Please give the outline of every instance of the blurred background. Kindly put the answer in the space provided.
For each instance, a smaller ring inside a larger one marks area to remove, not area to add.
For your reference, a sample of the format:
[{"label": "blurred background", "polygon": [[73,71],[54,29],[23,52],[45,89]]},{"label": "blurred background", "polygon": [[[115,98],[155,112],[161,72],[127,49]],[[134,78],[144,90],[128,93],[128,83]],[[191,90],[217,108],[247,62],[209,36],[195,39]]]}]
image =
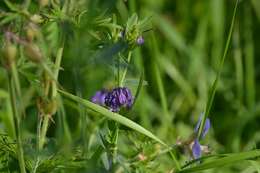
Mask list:
[{"label": "blurred background", "polygon": [[[137,13],[139,19],[149,18],[147,25],[147,32],[143,33],[145,43],[134,50],[133,55],[126,79],[125,85],[135,92],[142,71],[144,71],[144,85],[138,98],[135,107],[125,116],[150,130],[168,144],[175,144],[177,139],[182,140],[188,139],[192,132],[200,114],[205,111],[209,90],[216,76],[221,58],[222,58],[236,0],[202,0],[198,1],[186,0],[98,0],[92,1],[80,0],[73,3],[73,8],[86,11],[81,18],[79,25],[73,26],[64,22],[62,26],[65,34],[65,42],[64,51],[59,79],[60,85],[66,90],[86,99],[90,99],[96,91],[105,88],[110,88],[116,85],[114,71],[109,54],[101,58],[96,56],[106,42],[93,36],[93,31],[103,30],[95,26],[95,22],[100,17],[106,18],[116,14],[119,25],[124,26],[127,20],[133,13]],[[260,65],[258,57],[260,56],[260,0],[241,0],[239,4],[230,46],[218,86],[210,115],[212,127],[203,144],[208,144],[212,154],[246,151],[260,147],[260,111],[258,86],[260,88]],[[57,152],[60,146],[64,147],[71,152],[78,147],[87,152],[89,157],[96,149],[100,142],[99,133],[105,133],[104,119],[94,113],[87,111],[81,106],[64,99],[62,106],[54,117],[47,134],[49,140],[48,144],[49,148],[48,152]],[[33,97],[35,91],[31,88],[26,75],[20,67],[21,75],[22,91],[25,100],[27,116],[23,119],[23,135],[25,140],[34,138],[37,130],[37,110]],[[144,136],[123,129],[119,136],[118,152],[125,158],[133,156],[140,151],[133,146],[142,146],[144,153],[149,153],[159,146],[153,145],[150,150],[151,143]],[[4,68],[0,68],[0,133],[11,133],[12,125],[8,119],[11,112],[10,100],[8,95],[7,76]],[[250,162],[244,162],[230,167],[211,170],[207,172],[255,172]],[[163,156],[153,161],[151,168],[157,172],[170,172],[172,163],[167,156]],[[54,37],[58,37],[59,31],[55,26],[43,25],[43,33],[49,44],[56,44]],[[103,166],[92,159],[85,170],[103,171]],[[31,9],[32,13],[39,13],[35,10],[38,3],[32,1]],[[178,154],[183,164],[188,160],[189,156]],[[7,8],[1,1],[0,6],[3,10]],[[146,165],[136,166],[139,167],[144,166],[146,172],[150,172]]]}]

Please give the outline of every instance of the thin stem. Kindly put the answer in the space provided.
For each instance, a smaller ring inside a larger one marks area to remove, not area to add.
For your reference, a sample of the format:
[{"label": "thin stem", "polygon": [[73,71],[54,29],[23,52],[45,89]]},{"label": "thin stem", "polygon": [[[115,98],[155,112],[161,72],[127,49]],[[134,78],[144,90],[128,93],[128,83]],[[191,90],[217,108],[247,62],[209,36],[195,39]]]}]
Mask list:
[{"label": "thin stem", "polygon": [[42,115],[38,115],[39,118],[37,127],[37,154],[38,152],[36,159],[36,161],[33,167],[32,173],[36,173],[37,169],[39,165],[40,160],[39,158],[40,144],[40,137],[41,137],[40,133],[42,121],[42,118],[40,116]]},{"label": "thin stem", "polygon": [[11,64],[12,78],[13,78],[16,91],[19,98],[20,100],[21,98],[21,89],[19,80],[18,73],[16,67],[14,63]]},{"label": "thin stem", "polygon": [[[65,44],[62,44],[62,46],[58,49],[56,58],[55,63],[55,67],[53,75],[54,78],[51,83],[52,91],[51,100],[52,100],[56,99],[57,95],[57,81],[59,73],[60,66],[63,52],[63,46]],[[40,132],[39,143],[39,150],[41,150],[43,148],[45,141],[46,134],[48,129],[49,121],[49,120],[52,115],[48,114],[44,114],[46,115],[43,115],[43,121]],[[48,91],[46,94],[47,97],[48,93]]]},{"label": "thin stem", "polygon": [[11,71],[14,84],[15,90],[16,91],[19,104],[18,106],[18,110],[21,111],[22,115],[26,116],[25,115],[25,113],[24,106],[22,100],[21,88],[18,72],[16,66],[15,62],[14,64],[13,62],[11,65]]},{"label": "thin stem", "polygon": [[39,150],[42,150],[43,147],[45,142],[45,137],[47,132],[49,121],[49,116],[51,115],[46,114],[45,116],[44,114],[43,121],[41,128],[39,142]]},{"label": "thin stem", "polygon": [[112,141],[112,148],[111,146],[112,152],[112,157],[113,163],[116,163],[117,149],[118,138],[119,132],[119,126],[117,122],[114,122],[115,127],[112,132],[113,136],[111,137],[113,138]]},{"label": "thin stem", "polygon": [[57,84],[56,82],[58,78],[59,72],[60,67],[62,58],[63,50],[63,44],[64,44],[63,42],[62,47],[59,48],[57,54],[56,61],[55,59],[55,64],[54,75],[55,81],[52,81],[52,98],[56,98],[57,94]]},{"label": "thin stem", "polygon": [[18,113],[18,110],[16,104],[16,97],[15,88],[12,79],[11,74],[8,75],[8,80],[10,93],[11,103],[12,107],[13,117],[15,128],[15,133],[17,142],[18,152],[17,150],[18,156],[19,165],[21,173],[26,173],[24,157],[22,144],[21,133],[20,135],[21,130],[20,125],[20,121]]},{"label": "thin stem", "polygon": [[40,136],[41,132],[40,134],[41,131],[42,121],[41,115],[39,113],[38,117],[37,132],[37,149],[39,153],[40,148],[40,144],[39,143],[41,135]]},{"label": "thin stem", "polygon": [[[128,70],[128,66],[126,66],[124,70],[120,81],[119,86],[122,87],[126,76]],[[130,63],[131,58],[132,54],[132,51],[130,51],[128,52],[127,63]]]}]

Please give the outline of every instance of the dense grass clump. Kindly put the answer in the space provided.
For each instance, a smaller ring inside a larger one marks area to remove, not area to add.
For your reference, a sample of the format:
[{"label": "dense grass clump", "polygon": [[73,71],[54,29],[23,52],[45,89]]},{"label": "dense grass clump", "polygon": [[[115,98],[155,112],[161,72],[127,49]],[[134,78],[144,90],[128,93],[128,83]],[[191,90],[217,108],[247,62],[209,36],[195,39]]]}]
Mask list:
[{"label": "dense grass clump", "polygon": [[260,43],[260,1],[256,0],[210,0],[206,1],[174,0],[109,0],[105,1],[85,0],[40,0],[36,1],[4,0],[0,2],[0,133],[0,172],[43,173],[47,172],[74,173],[112,172],[119,173],[124,172],[147,173],[151,172],[186,173],[195,172],[260,173],[259,151],[260,137],[260,111],[258,95],[259,61],[260,51],[256,48]]}]

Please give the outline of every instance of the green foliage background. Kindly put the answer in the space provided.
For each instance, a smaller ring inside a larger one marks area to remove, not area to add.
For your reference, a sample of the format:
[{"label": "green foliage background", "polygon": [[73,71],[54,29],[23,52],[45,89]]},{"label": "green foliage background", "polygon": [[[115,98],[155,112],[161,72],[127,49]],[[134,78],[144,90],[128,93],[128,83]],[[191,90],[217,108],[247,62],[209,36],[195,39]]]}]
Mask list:
[{"label": "green foliage background", "polygon": [[[137,90],[139,78],[144,74],[144,81],[135,105],[130,112],[121,112],[121,114],[139,124],[152,132],[160,139],[172,147],[178,140],[187,140],[192,133],[200,114],[205,110],[211,86],[217,74],[220,61],[223,54],[235,4],[235,0],[202,0],[198,1],[186,0],[98,0],[58,1],[52,0],[47,6],[40,8],[37,1],[15,1],[11,3],[0,1],[0,44],[3,48],[5,44],[4,32],[11,31],[24,39],[28,36],[26,32],[33,15],[40,15],[43,21],[36,23],[40,38],[35,41],[47,58],[46,63],[49,68],[53,68],[56,55],[60,47],[64,45],[58,82],[58,87],[87,100],[91,98],[98,89],[116,87],[115,70],[113,57],[122,49],[110,38],[111,30],[116,27],[112,22],[116,17],[118,25],[125,26],[129,17],[136,13],[140,19],[148,18],[143,34],[145,44],[134,48],[130,65],[121,64],[128,67],[128,71],[124,85],[130,88],[134,94]],[[74,102],[59,95],[57,113],[53,115],[47,133],[47,141],[42,151],[38,153],[36,149],[38,113],[37,106],[37,98],[42,92],[42,72],[44,67],[30,60],[23,49],[24,45],[17,44],[18,54],[16,63],[21,85],[22,101],[26,115],[21,117],[21,131],[27,171],[32,171],[36,163],[36,158],[41,158],[36,172],[172,172],[175,167],[174,163],[161,145],[136,132],[121,125],[116,147],[117,151],[118,162],[112,169],[108,169],[110,163],[109,154],[111,148],[102,140],[103,136],[109,136],[111,121],[88,109],[82,103]],[[260,52],[258,48],[260,44],[260,0],[241,0],[238,5],[230,46],[217,88],[215,97],[209,117],[212,124],[209,135],[202,143],[210,146],[211,154],[237,153],[259,148],[260,142],[260,112],[258,87],[260,78],[259,74],[260,70],[259,61]],[[19,170],[16,151],[14,126],[12,118],[12,112],[8,86],[8,74],[3,62],[0,68],[0,127],[1,135],[0,150],[1,170],[12,172]],[[238,161],[228,167],[217,167],[204,172],[237,172],[252,173],[260,170],[259,162],[257,158],[252,161]],[[177,156],[182,166],[190,159],[189,155],[176,150]],[[140,160],[141,155],[147,157],[144,161]],[[24,7],[29,13],[24,14]]]}]

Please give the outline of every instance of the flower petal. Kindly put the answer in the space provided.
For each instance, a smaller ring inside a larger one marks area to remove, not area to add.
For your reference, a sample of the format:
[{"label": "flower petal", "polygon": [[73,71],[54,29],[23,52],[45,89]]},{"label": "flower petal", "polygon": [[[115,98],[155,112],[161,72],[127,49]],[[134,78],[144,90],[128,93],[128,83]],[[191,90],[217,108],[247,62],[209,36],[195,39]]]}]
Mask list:
[{"label": "flower petal", "polygon": [[197,133],[198,133],[201,122],[202,121],[203,113],[201,113],[199,117],[199,119],[195,127],[194,132]]},{"label": "flower petal", "polygon": [[[205,124],[201,135],[203,135],[200,137],[204,138],[206,134],[207,134],[209,130],[211,125],[210,126],[210,122],[209,118],[206,118]],[[202,120],[203,114],[201,114],[197,123],[195,127],[194,132],[197,133],[199,132],[199,130]]]},{"label": "flower petal", "polygon": [[207,118],[206,120],[202,134],[202,137],[203,139],[208,132],[210,128],[210,120]]},{"label": "flower petal", "polygon": [[197,138],[196,140],[195,138],[194,143],[192,147],[192,154],[195,160],[196,159],[197,159],[201,157],[201,147],[199,142]]},{"label": "flower petal", "polygon": [[105,98],[107,94],[107,91],[105,90],[99,90],[101,91],[97,91],[93,97],[91,98],[91,102],[104,106],[105,104]]}]

